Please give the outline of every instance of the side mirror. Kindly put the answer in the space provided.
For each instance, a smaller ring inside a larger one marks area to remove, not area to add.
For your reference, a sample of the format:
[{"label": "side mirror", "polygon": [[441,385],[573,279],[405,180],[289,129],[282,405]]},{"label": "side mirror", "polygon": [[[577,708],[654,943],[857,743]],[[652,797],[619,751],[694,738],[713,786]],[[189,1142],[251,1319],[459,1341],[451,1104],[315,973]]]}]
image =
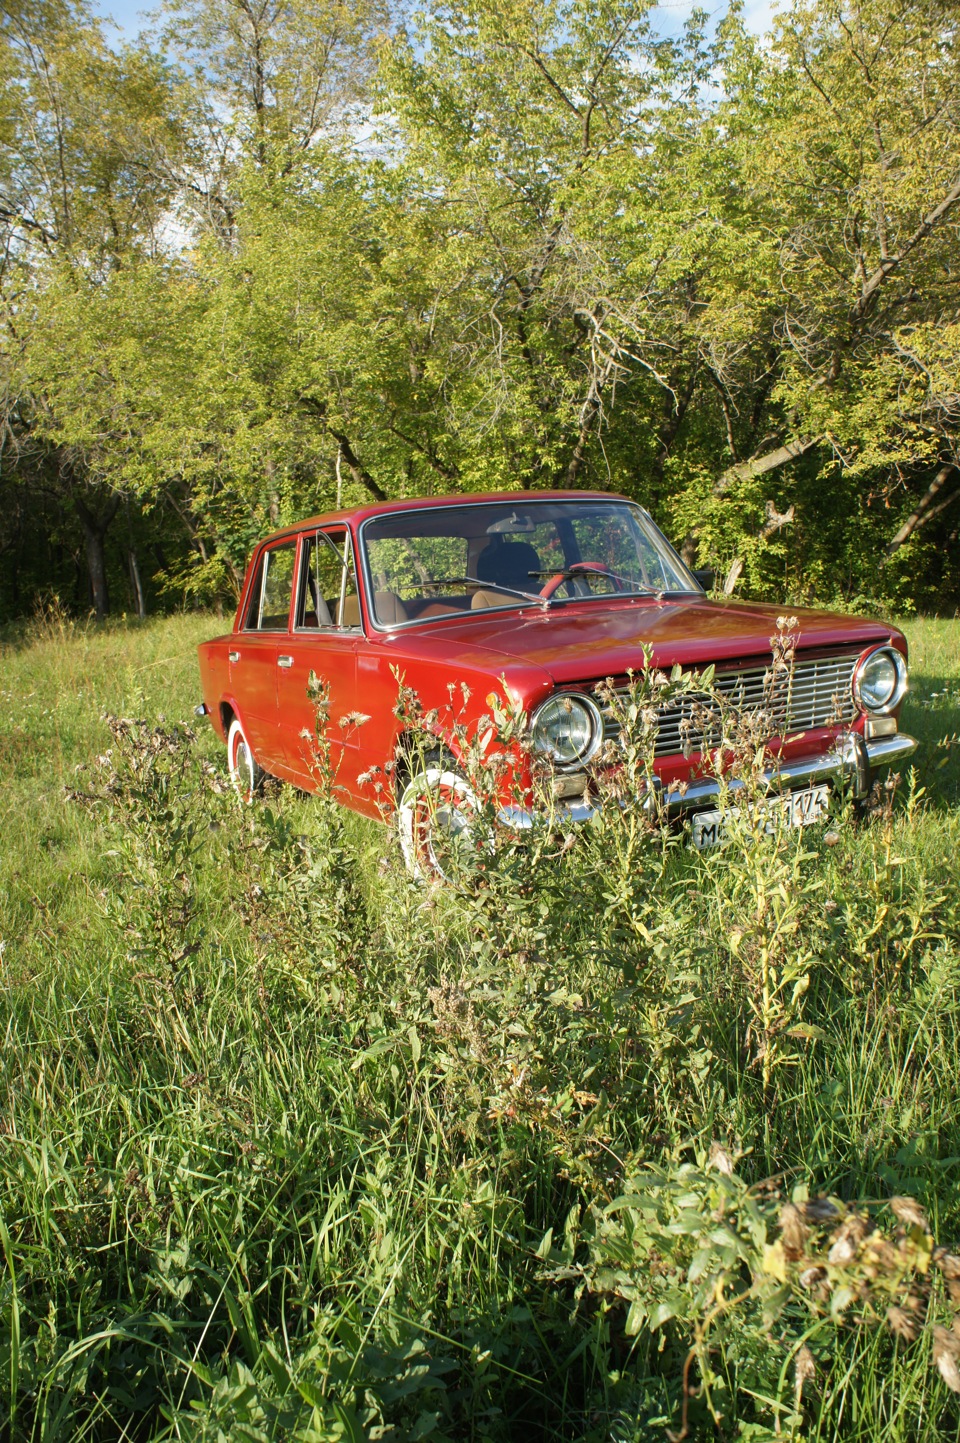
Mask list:
[{"label": "side mirror", "polygon": [[716,581],[716,573],[714,569],[710,568],[695,569],[692,574],[704,590],[709,592],[714,588]]}]

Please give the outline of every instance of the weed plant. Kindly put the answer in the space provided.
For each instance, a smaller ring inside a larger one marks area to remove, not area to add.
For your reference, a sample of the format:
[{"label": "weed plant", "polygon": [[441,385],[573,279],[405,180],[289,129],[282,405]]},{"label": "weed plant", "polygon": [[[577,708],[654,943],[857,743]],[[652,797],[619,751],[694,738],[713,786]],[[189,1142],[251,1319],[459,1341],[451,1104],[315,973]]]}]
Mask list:
[{"label": "weed plant", "polygon": [[[902,723],[922,740],[916,764],[861,817],[844,801],[827,823],[794,832],[743,805],[725,848],[700,854],[659,822],[647,775],[649,711],[676,679],[642,677],[622,704],[626,767],[596,824],[499,840],[462,884],[439,888],[410,882],[389,833],[320,798],[273,786],[248,807],[228,788],[216,739],[185,724],[195,695],[194,643],[214,628],[207,617],[92,630],[52,617],[8,639],[0,661],[2,1115],[0,1119],[0,1428],[12,1439],[555,1439],[939,1440],[960,1436],[960,1337],[953,1324],[960,1286],[960,1014],[960,756],[960,624],[913,623],[913,688]],[[750,746],[740,728],[740,780],[751,781]],[[505,711],[491,723],[502,735],[518,722]]]}]

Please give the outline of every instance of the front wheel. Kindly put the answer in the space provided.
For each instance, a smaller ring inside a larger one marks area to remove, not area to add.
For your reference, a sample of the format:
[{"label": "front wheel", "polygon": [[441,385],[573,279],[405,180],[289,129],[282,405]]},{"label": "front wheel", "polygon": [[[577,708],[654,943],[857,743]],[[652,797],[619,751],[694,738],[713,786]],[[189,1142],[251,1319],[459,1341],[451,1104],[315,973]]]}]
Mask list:
[{"label": "front wheel", "polygon": [[429,761],[405,785],[398,807],[398,830],[405,863],[410,874],[422,880],[436,882],[461,882],[476,873],[485,848],[478,834],[477,799],[467,780],[445,760]]},{"label": "front wheel", "polygon": [[229,727],[227,739],[227,754],[229,775],[239,795],[244,802],[250,803],[263,780],[264,772],[257,762],[239,720],[235,717]]}]

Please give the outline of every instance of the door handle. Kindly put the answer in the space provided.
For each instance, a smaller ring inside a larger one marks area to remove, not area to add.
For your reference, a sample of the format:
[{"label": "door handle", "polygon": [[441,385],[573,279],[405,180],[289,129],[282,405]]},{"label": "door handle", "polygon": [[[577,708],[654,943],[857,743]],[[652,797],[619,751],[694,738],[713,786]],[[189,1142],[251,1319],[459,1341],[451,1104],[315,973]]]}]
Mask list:
[{"label": "door handle", "polygon": [[232,650],[228,652],[228,659],[230,663],[234,663],[240,661],[240,652],[236,650]]},{"label": "door handle", "polygon": [[290,655],[280,655],[278,658],[278,666],[285,669],[288,669],[293,666],[294,658]]}]

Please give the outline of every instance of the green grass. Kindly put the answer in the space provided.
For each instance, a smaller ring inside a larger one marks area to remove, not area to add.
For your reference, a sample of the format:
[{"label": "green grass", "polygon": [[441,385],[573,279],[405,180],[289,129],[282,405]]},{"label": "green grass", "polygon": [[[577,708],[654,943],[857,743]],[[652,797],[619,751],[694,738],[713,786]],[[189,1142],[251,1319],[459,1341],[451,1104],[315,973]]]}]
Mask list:
[{"label": "green grass", "polygon": [[[795,1186],[871,1205],[899,1192],[919,1200],[938,1242],[960,1246],[960,878],[960,622],[911,621],[912,687],[901,725],[922,740],[912,787],[905,776],[892,815],[822,827],[700,857],[610,819],[569,847],[499,854],[483,889],[438,895],[407,883],[385,830],[284,788],[246,810],[220,784],[223,750],[205,725],[190,746],[169,732],[197,700],[195,643],[219,628],[211,617],[184,616],[99,630],[53,622],[11,635],[0,654],[2,1114],[0,1118],[0,1426],[14,1439],[206,1438],[661,1439],[679,1427],[684,1359],[699,1339],[688,1437],[931,1440],[960,1436],[958,1404],[930,1360],[930,1329],[953,1316],[943,1274],[835,1268],[823,1300],[791,1281],[779,1303],[747,1221],[726,1290],[737,1306],[708,1323],[721,1267],[711,1143],[737,1160],[722,1218],[759,1205],[771,1246],[779,1208]],[[882,1322],[888,1304],[917,1296],[917,1342],[896,1341]],[[628,1228],[608,1206],[624,1188],[639,1187],[658,1214]],[[818,1376],[795,1414],[793,1356],[807,1333]],[[103,714],[148,720],[148,729],[111,736]],[[918,1242],[876,1212],[903,1259]],[[655,1327],[648,1310],[669,1289],[674,1316]],[[708,1297],[689,1274],[695,1246],[714,1290]],[[833,1322],[828,1309],[849,1282],[852,1296]]]}]

